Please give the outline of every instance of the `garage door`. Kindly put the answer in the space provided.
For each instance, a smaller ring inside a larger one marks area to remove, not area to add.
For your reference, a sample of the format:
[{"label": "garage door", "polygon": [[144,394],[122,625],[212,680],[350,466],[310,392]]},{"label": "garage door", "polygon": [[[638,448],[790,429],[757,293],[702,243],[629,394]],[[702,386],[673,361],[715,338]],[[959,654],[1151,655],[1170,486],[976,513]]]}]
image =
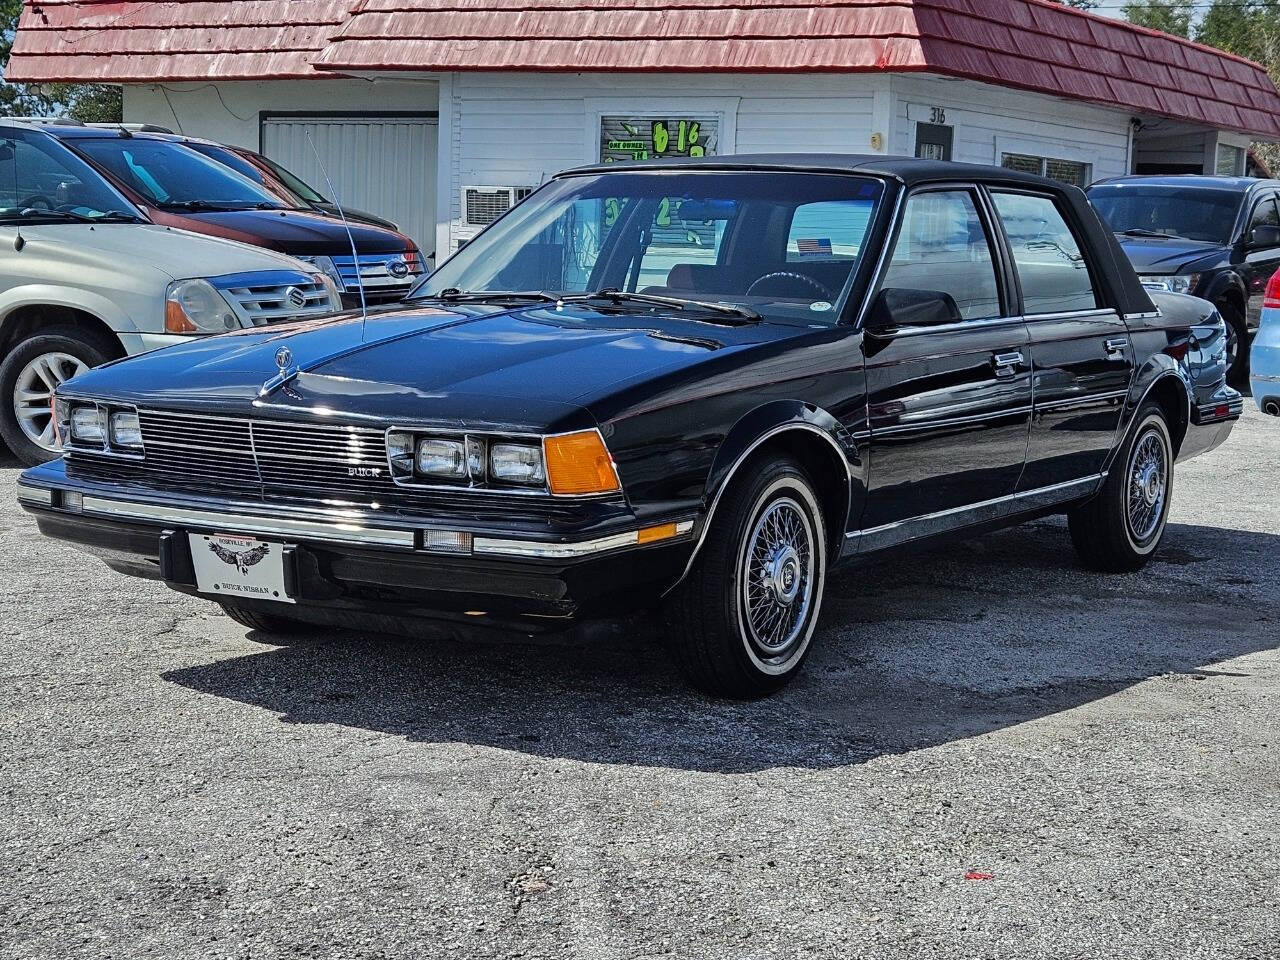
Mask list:
[{"label": "garage door", "polygon": [[435,245],[437,144],[437,120],[423,115],[386,117],[267,115],[262,121],[262,152],[299,176],[325,195],[330,195],[320,163],[333,183],[333,191],[343,204],[393,220],[419,245],[424,254],[431,255]]}]

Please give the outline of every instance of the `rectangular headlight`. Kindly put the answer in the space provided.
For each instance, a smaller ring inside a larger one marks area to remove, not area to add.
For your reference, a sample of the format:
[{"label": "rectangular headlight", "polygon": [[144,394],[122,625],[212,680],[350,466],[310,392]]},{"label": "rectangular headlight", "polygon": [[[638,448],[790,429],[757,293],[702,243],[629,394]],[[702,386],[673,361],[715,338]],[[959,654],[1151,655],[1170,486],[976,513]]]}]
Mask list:
[{"label": "rectangular headlight", "polygon": [[521,444],[505,443],[495,443],[490,447],[489,462],[490,475],[495,479],[503,482],[527,485],[545,485],[546,475],[545,466],[541,447]]},{"label": "rectangular headlight", "polygon": [[111,447],[140,450],[143,446],[139,417],[135,411],[121,410],[111,411],[109,419]]},{"label": "rectangular headlight", "polygon": [[1144,287],[1151,290],[1183,294],[1188,294],[1197,286],[1199,279],[1199,274],[1188,274],[1186,275],[1145,275],[1140,277],[1140,281]]},{"label": "rectangular headlight", "polygon": [[77,405],[72,407],[70,421],[70,433],[72,442],[102,446],[105,439],[105,427],[99,409],[96,405]]},{"label": "rectangular headlight", "polygon": [[440,438],[425,438],[418,441],[416,456],[416,470],[420,475],[451,480],[465,480],[468,475],[466,449],[463,441]]}]

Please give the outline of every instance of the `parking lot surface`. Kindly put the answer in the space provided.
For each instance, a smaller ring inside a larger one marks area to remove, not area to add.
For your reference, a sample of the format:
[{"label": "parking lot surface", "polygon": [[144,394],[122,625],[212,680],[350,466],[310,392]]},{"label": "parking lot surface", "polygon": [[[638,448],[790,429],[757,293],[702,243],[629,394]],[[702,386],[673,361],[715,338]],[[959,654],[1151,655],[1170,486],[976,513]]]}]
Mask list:
[{"label": "parking lot surface", "polygon": [[6,957],[323,958],[480,957],[615,958],[952,957],[1275,957],[1280,936],[1280,424],[1250,409],[1225,448],[1179,467],[1171,524],[1158,559],[1142,574],[1104,577],[1078,568],[1062,523],[1048,520],[925,554],[895,557],[843,572],[831,582],[815,652],[797,684],[762,704],[715,704],[690,693],[650,641],[628,636],[587,649],[465,644],[317,634],[290,643],[244,631],[208,604],[117,575],[63,545],[42,541],[15,503],[12,460],[0,472],[0,954]]}]

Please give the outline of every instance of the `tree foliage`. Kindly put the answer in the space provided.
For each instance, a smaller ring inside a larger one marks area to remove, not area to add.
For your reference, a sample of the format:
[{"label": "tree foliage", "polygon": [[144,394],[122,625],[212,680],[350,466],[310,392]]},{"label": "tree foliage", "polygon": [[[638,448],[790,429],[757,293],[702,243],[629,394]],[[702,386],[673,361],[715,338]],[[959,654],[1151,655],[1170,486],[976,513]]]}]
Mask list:
[{"label": "tree foliage", "polygon": [[104,122],[119,121],[122,117],[122,95],[120,86],[89,84],[33,84],[11,83],[3,80],[3,73],[8,64],[23,0],[0,0],[0,114],[7,116],[38,116],[63,115],[86,122]]},{"label": "tree foliage", "polygon": [[1122,9],[1123,14],[1129,21],[1142,26],[1183,37],[1190,37],[1195,9],[1195,4],[1189,0],[1135,0],[1135,2],[1126,3]]}]

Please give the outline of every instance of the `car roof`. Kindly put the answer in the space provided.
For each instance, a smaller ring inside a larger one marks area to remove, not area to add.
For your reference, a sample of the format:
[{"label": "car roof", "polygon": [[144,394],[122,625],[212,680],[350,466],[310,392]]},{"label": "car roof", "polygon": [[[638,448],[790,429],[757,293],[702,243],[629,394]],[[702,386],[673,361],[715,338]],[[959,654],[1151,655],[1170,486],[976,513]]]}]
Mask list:
[{"label": "car roof", "polygon": [[1230,176],[1222,176],[1191,174],[1171,174],[1169,175],[1133,175],[1106,179],[1093,184],[1091,188],[1106,185],[1143,185],[1177,187],[1192,187],[1200,189],[1213,189],[1241,193],[1264,187],[1280,188],[1280,180]]},{"label": "car roof", "polygon": [[639,170],[699,169],[733,171],[758,171],[848,173],[892,178],[909,186],[918,183],[945,181],[988,181],[1070,189],[1069,185],[1036,175],[994,166],[893,156],[827,153],[779,153],[775,154],[740,154],[726,156],[629,161],[624,164],[594,164],[565,171],[560,176]]}]

